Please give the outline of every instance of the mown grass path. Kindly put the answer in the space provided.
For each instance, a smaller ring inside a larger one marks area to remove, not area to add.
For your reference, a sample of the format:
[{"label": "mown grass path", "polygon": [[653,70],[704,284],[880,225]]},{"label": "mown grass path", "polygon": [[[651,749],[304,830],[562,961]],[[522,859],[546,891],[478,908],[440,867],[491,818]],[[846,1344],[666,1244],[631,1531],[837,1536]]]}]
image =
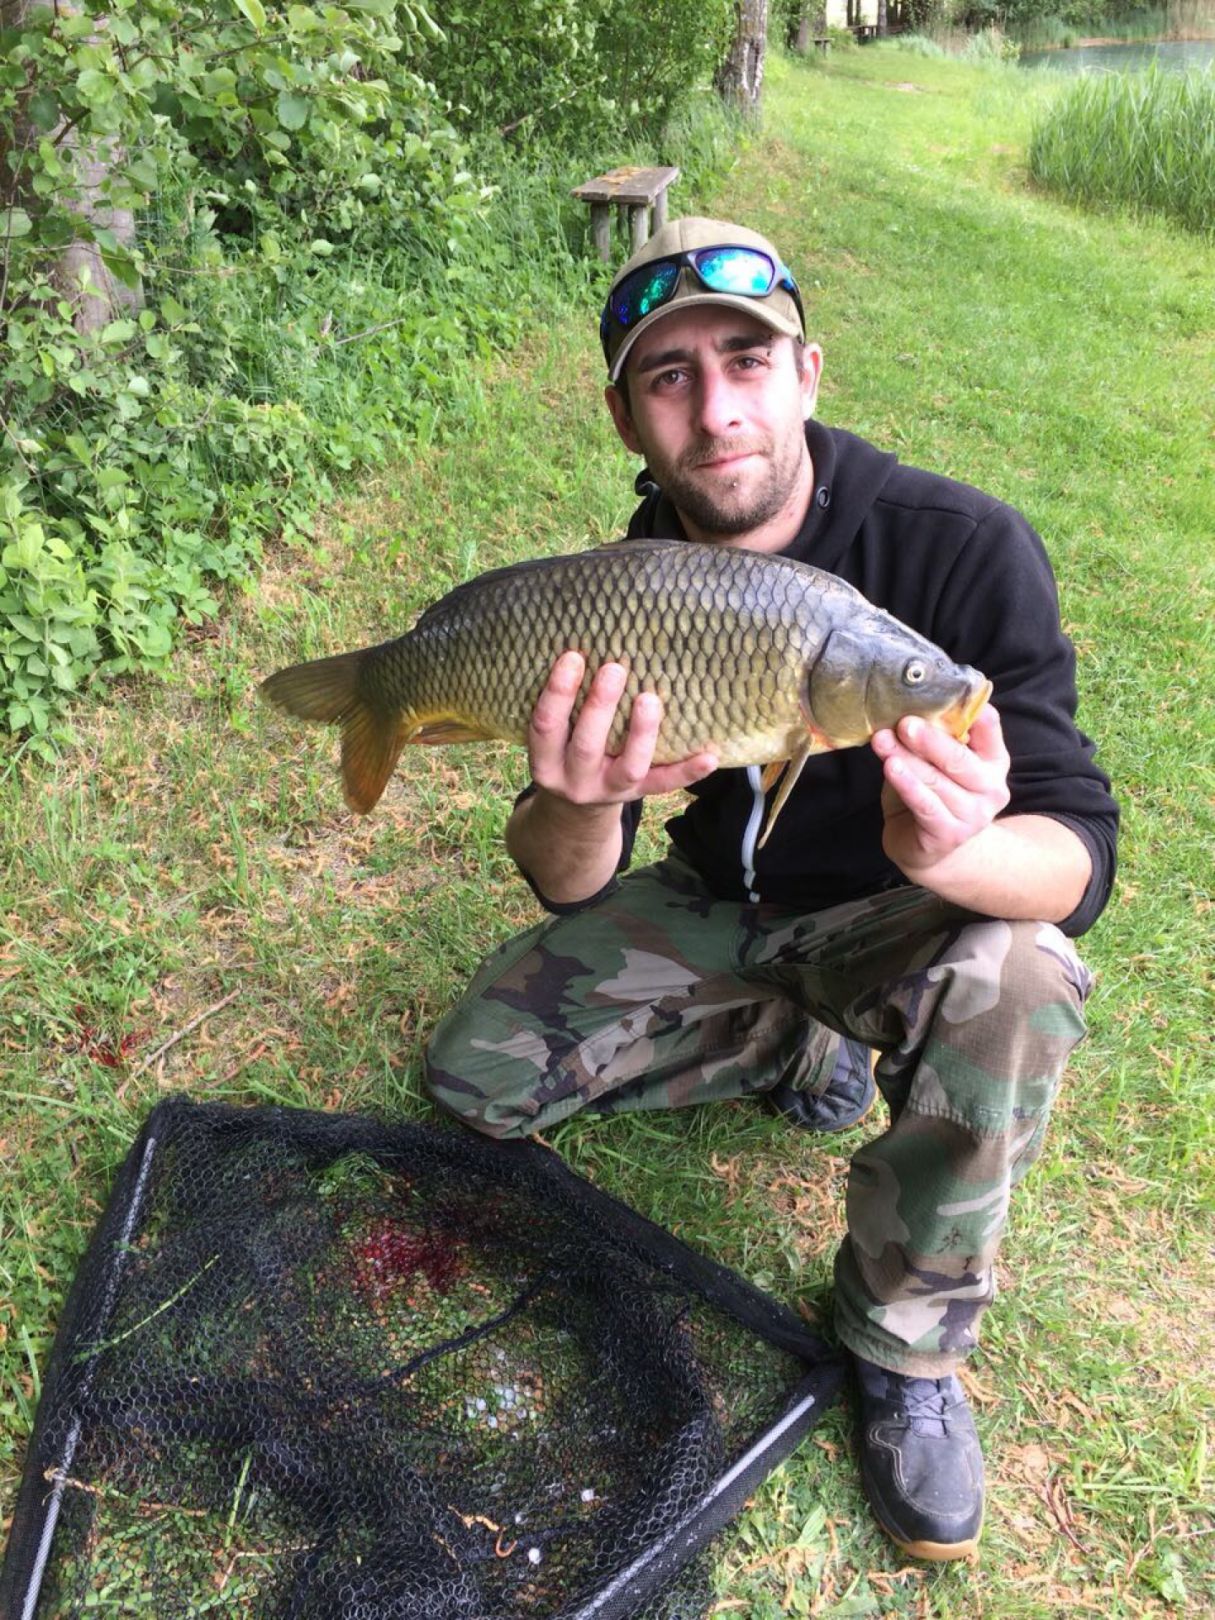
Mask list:
[{"label": "mown grass path", "polygon": [[[1018,1195],[984,1345],[967,1374],[991,1461],[989,1521],[978,1565],[937,1571],[905,1567],[871,1525],[859,1492],[843,1411],[760,1493],[720,1552],[718,1613],[762,1620],[791,1615],[1027,1616],[1209,1614],[1215,1605],[1215,1526],[1208,1452],[1215,1410],[1211,937],[1214,755],[1212,392],[1215,249],[1158,226],[1087,216],[1033,194],[1023,168],[1029,115],[1046,88],[1010,70],[986,72],[879,48],[770,74],[766,129],[709,209],[769,231],[798,271],[828,363],[821,413],[927,465],[990,488],[1024,509],[1046,539],[1079,655],[1083,716],[1125,806],[1123,865],[1111,907],[1084,947],[1098,974],[1090,1038],[1071,1065],[1045,1156]],[[169,1087],[227,1099],[423,1114],[417,1060],[426,1035],[488,946],[536,915],[500,848],[499,832],[523,763],[510,749],[417,750],[371,819],[346,814],[335,782],[333,738],[297,729],[257,707],[251,686],[280,663],[399,631],[423,603],[471,572],[531,554],[578,547],[616,533],[631,507],[631,472],[600,407],[593,311],[565,311],[487,378],[476,418],[349,502],[308,545],[272,557],[261,580],[159,683],[128,684],[79,714],[79,745],[53,770],[17,762],[0,785],[5,857],[0,926],[5,1072],[0,1099],[0,1500],[7,1511],[56,1309],[116,1164],[149,1106]],[[563,1126],[553,1142],[577,1167],[787,1300],[824,1310],[850,1140],[814,1141],[740,1106]],[[151,1064],[147,1058],[201,1013],[209,1014]]]}]

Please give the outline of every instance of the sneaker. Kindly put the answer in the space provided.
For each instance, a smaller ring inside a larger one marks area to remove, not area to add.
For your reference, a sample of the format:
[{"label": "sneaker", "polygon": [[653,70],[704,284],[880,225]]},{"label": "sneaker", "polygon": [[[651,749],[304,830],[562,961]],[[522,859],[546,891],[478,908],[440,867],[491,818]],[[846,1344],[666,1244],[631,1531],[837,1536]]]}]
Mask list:
[{"label": "sneaker", "polygon": [[844,1036],[841,1041],[836,1064],[827,1088],[820,1095],[800,1090],[786,1082],[781,1082],[763,1094],[773,1109],[790,1123],[800,1128],[830,1133],[844,1130],[861,1122],[869,1112],[876,1098],[876,1087],[873,1075],[878,1053],[861,1043]]},{"label": "sneaker", "polygon": [[905,1553],[921,1559],[943,1561],[968,1557],[976,1551],[983,1517],[984,1473],[980,1444],[963,1389],[955,1375],[936,1380],[906,1376],[855,1357],[859,1388],[860,1468],[865,1490],[878,1524]]}]

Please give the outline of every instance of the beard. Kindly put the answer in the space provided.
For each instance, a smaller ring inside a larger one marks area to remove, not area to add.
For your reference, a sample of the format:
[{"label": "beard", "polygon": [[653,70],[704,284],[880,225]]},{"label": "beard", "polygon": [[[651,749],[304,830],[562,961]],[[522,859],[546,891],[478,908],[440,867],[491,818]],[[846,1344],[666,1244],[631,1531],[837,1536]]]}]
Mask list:
[{"label": "beard", "polygon": [[[680,513],[707,535],[732,538],[757,528],[777,515],[791,498],[797,484],[806,443],[801,429],[780,443],[769,438],[699,440],[672,462],[660,457],[647,458],[653,476]],[[699,470],[720,457],[748,453],[765,458],[758,477],[751,468],[732,479],[727,475],[717,475],[716,488],[696,476]]]}]

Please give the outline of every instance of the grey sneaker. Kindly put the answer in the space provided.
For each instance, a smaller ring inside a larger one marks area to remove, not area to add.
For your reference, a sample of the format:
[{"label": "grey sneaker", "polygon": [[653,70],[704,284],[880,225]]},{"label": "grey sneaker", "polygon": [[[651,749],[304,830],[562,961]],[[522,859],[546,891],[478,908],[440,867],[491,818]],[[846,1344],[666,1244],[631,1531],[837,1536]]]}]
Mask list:
[{"label": "grey sneaker", "polygon": [[855,1358],[859,1389],[859,1445],[862,1482],[878,1524],[905,1553],[925,1560],[940,1561],[969,1557],[977,1547],[983,1518],[984,1470],[979,1440],[963,1389],[955,1375],[936,1380],[909,1377]]},{"label": "grey sneaker", "polygon": [[876,1051],[845,1036],[841,1041],[835,1068],[828,1086],[821,1094],[814,1094],[797,1089],[787,1082],[781,1082],[763,1094],[774,1110],[790,1123],[800,1128],[829,1133],[843,1130],[855,1125],[865,1118],[875,1101],[876,1089],[873,1073],[877,1058]]}]

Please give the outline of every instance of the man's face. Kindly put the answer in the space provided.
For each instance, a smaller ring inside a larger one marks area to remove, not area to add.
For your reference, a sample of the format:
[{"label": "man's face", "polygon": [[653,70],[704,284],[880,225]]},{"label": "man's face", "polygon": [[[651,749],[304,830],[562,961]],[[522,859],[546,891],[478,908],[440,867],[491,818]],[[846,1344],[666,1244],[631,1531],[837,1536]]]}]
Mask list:
[{"label": "man's face", "polygon": [[692,538],[746,543],[760,530],[762,540],[783,544],[796,532],[810,496],[813,473],[804,437],[804,421],[813,408],[821,365],[821,350],[807,344],[799,372],[792,342],[752,317],[726,307],[709,305],[673,311],[641,334],[627,360],[628,402],[611,386],[606,396],[618,433],[629,449],[643,456],[656,479],[678,509]]}]

